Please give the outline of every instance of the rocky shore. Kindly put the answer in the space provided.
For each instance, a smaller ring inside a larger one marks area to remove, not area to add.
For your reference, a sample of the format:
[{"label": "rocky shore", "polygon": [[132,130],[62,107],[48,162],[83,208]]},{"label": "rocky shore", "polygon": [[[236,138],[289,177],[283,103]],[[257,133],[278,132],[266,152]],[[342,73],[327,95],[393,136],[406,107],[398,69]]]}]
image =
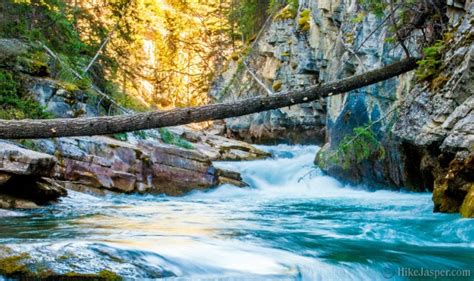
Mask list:
[{"label": "rocky shore", "polygon": [[[181,195],[196,189],[206,189],[227,183],[239,186],[246,186],[238,173],[215,168],[210,161],[221,160],[248,160],[269,157],[267,153],[246,143],[203,132],[196,131],[188,127],[178,127],[159,130],[153,130],[110,136],[83,137],[9,141],[0,140],[0,208],[33,208],[56,201],[67,194],[67,189],[97,194],[117,193],[164,194],[175,196]],[[71,118],[107,114],[107,102],[97,105],[97,98],[88,91],[48,78],[49,68],[52,58],[41,48],[30,46],[16,39],[0,39],[0,69],[9,73],[25,99],[30,99],[40,104],[51,117]],[[29,58],[33,48],[36,54],[34,59]]]}]

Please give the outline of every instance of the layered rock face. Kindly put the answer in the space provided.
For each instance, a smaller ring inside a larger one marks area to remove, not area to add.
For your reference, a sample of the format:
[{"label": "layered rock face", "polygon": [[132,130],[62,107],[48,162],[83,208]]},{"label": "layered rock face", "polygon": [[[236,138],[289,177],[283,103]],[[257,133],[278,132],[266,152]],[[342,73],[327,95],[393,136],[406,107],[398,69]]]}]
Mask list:
[{"label": "layered rock face", "polygon": [[[246,59],[249,68],[244,66],[241,59],[228,62],[227,70],[214,81],[210,93],[211,97],[217,102],[228,102],[258,95],[268,95],[287,90],[294,90],[303,89],[318,82],[318,78],[321,65],[316,59],[318,55],[310,42],[308,34],[300,31],[297,23],[293,20],[281,18],[272,21],[265,26],[261,36],[256,41],[250,55]],[[256,143],[321,143],[324,139],[325,109],[324,99],[320,101],[240,117],[226,119],[227,136]],[[267,86],[264,87],[256,81],[250,71]]]},{"label": "layered rock face", "polygon": [[472,20],[474,15],[474,3],[469,6],[466,15],[460,20],[455,28],[454,36],[447,44],[440,72],[431,85],[427,83],[416,85],[401,105],[400,116],[393,129],[394,134],[403,141],[422,150],[418,158],[412,156],[410,161],[417,163],[432,183],[435,210],[445,212],[456,212],[460,211],[463,216],[474,217],[474,206],[473,202],[474,186],[474,43],[474,24]]},{"label": "layered rock face", "polygon": [[[470,192],[473,181],[471,160],[474,147],[474,121],[472,113],[472,101],[474,90],[472,83],[473,32],[472,19],[474,5],[467,3],[465,8],[446,7],[451,16],[452,38],[447,41],[443,50],[442,72],[427,82],[418,82],[409,74],[340,96],[328,98],[327,143],[316,158],[316,163],[330,174],[355,183],[375,183],[391,187],[406,187],[412,190],[433,190],[434,211],[457,212],[462,209],[463,216],[472,216],[472,196]],[[357,50],[356,55],[344,51],[342,56],[351,57],[358,73],[362,72],[362,66],[369,69],[376,65],[401,57],[401,50],[388,52],[389,46],[385,41],[386,33],[383,29],[372,34],[372,39],[365,39],[378,25],[379,19],[372,22],[369,16],[363,23],[355,28],[355,41],[348,47]],[[356,136],[355,128],[368,128],[384,155],[373,153],[361,160],[349,154],[348,159],[334,161],[330,156],[336,154],[347,141],[342,135]],[[333,71],[342,70],[348,61],[342,60],[333,64]],[[411,42],[409,46],[413,54],[416,54],[417,46],[416,42]],[[364,37],[365,42],[363,46],[359,44]],[[342,25],[340,29],[348,28]]]},{"label": "layered rock face", "polygon": [[78,138],[61,138],[54,140],[43,140],[36,142],[36,149],[55,155],[58,160],[54,170],[54,178],[63,181],[64,186],[81,191],[89,191],[97,193],[117,192],[124,193],[156,193],[172,195],[181,195],[195,189],[203,189],[231,181],[243,185],[238,174],[230,176],[213,167],[209,158],[199,152],[161,143],[154,141],[144,141],[139,144],[132,144],[120,141],[107,137],[82,137]]},{"label": "layered rock face", "polygon": [[0,142],[0,208],[35,208],[39,205],[45,204],[56,201],[58,198],[67,194],[65,189],[50,179],[56,160],[53,156],[46,154],[28,150],[12,144]]},{"label": "layered rock face", "polygon": [[[472,28],[473,6],[472,1],[447,1],[441,10],[449,22],[449,40],[445,39],[440,73],[427,82],[418,82],[413,72],[389,80],[341,95],[332,96],[323,102],[307,105],[317,111],[305,111],[303,115],[298,107],[227,120],[227,128],[230,135],[241,135],[247,132],[256,139],[263,138],[278,140],[279,136],[267,132],[281,130],[283,137],[287,134],[290,141],[294,139],[290,126],[282,126],[292,114],[306,116],[297,122],[304,125],[306,117],[319,121],[307,123],[315,132],[309,134],[298,132],[300,138],[315,137],[311,141],[317,142],[321,127],[325,127],[325,144],[316,158],[316,164],[331,175],[353,183],[398,188],[402,187],[417,191],[434,190],[435,211],[456,212],[462,209],[464,215],[469,216],[468,205],[472,204],[470,159],[474,149],[473,142],[474,133],[472,111],[473,86],[472,81]],[[299,10],[296,18],[276,18],[255,43],[256,49],[249,57],[250,68],[265,82],[268,88],[289,89],[333,81],[379,67],[401,59],[405,56],[403,48],[391,42],[388,27],[382,24],[385,18],[364,12],[358,1],[327,0],[323,1],[299,1]],[[229,101],[249,95],[267,94],[243,67],[237,68],[238,62],[232,62],[228,70],[220,77],[211,93],[219,100]],[[424,24],[425,33],[415,32],[406,45],[412,56],[420,56],[422,48],[417,41],[423,37],[435,38],[437,34],[433,23],[429,20]],[[353,140],[358,134],[364,137],[360,143]]]}]

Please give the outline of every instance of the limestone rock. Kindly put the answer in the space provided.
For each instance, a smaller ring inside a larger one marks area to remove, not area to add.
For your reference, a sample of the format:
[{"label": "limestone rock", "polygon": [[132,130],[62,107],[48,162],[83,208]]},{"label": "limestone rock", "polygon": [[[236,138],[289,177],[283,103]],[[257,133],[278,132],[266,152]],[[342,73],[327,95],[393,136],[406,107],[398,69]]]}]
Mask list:
[{"label": "limestone rock", "polygon": [[0,172],[4,172],[9,174],[24,175],[48,176],[50,173],[55,161],[54,157],[47,154],[25,149],[15,145],[4,142],[0,142]]},{"label": "limestone rock", "polygon": [[474,185],[471,185],[470,191],[468,193],[465,197],[460,209],[460,213],[463,217],[470,218],[474,218]]},{"label": "limestone rock", "polygon": [[212,131],[216,127],[211,127],[203,132],[195,131],[188,127],[184,126],[170,128],[170,130],[185,139],[193,143],[195,147],[196,151],[206,156],[212,161],[222,161],[237,160],[242,161],[249,160],[262,159],[270,156],[270,154],[247,143],[233,139],[223,137],[218,135]]},{"label": "limestone rock", "polygon": [[[315,49],[311,46],[307,36],[301,36],[294,19],[289,20],[275,20],[262,32],[262,36],[255,42],[255,50],[248,60],[250,67],[269,89],[273,89],[273,92],[284,92],[290,90],[303,89],[318,83],[319,67],[316,57]],[[305,105],[296,105],[289,108],[273,110],[240,117],[226,119],[226,136],[253,143],[321,143],[324,138],[325,109],[323,100]],[[220,102],[228,102],[253,96],[265,96],[269,93],[254,80],[251,74],[243,68],[238,66],[239,62],[229,61],[225,72],[220,75],[214,82],[211,88],[210,94],[213,99]]]},{"label": "limestone rock", "polygon": [[34,208],[40,205],[56,201],[60,198],[67,195],[66,190],[52,179],[42,176],[51,176],[55,162],[55,158],[49,155],[25,149],[12,144],[2,142],[0,149],[0,208]]},{"label": "limestone rock", "polygon": [[[198,149],[186,149],[172,145],[164,144],[155,140],[143,140],[136,144],[132,144],[107,137],[91,137],[59,138],[54,141],[50,140],[42,140],[36,141],[36,145],[39,149],[48,150],[55,154],[58,159],[55,169],[55,177],[65,183],[66,187],[76,190],[98,194],[110,192],[123,193],[162,193],[170,195],[182,195],[194,189],[206,189],[220,184],[219,176],[212,164],[211,159]],[[234,184],[243,185],[236,180]]]}]

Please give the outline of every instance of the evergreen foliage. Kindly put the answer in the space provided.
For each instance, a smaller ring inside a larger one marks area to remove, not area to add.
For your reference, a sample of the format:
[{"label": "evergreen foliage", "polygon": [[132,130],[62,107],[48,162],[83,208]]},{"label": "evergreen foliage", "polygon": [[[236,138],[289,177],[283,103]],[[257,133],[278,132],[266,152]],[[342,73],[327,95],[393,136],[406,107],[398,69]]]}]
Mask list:
[{"label": "evergreen foliage", "polygon": [[386,153],[384,148],[380,141],[377,138],[374,132],[370,129],[370,125],[353,128],[353,134],[345,136],[336,148],[320,156],[326,160],[320,162],[328,162],[341,165],[342,168],[346,170],[350,168],[355,163],[360,163],[371,158],[380,160],[384,159]]},{"label": "evergreen foliage", "polygon": [[418,81],[422,81],[431,79],[437,77],[440,71],[440,68],[442,64],[442,55],[445,48],[445,43],[441,40],[437,40],[433,45],[423,49],[423,59],[418,62],[419,67],[416,71],[416,76]]},{"label": "evergreen foliage", "polygon": [[44,108],[37,102],[29,98],[22,97],[17,83],[11,72],[0,70],[0,119],[42,119],[51,118],[52,115],[44,111]]},{"label": "evergreen foliage", "polygon": [[165,128],[160,128],[159,130],[161,138],[164,143],[175,145],[186,149],[192,149],[194,148],[192,144],[178,136],[173,133],[167,129]]}]

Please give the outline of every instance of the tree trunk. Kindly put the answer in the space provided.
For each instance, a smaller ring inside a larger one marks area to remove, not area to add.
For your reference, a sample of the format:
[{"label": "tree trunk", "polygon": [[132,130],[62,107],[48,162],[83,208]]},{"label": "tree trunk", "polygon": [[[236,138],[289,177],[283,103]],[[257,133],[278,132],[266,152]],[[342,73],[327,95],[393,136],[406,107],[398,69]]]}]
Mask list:
[{"label": "tree trunk", "polygon": [[234,117],[305,103],[329,96],[343,93],[379,82],[415,69],[417,65],[415,58],[409,58],[381,68],[334,82],[319,86],[315,86],[300,91],[279,93],[268,97],[256,97],[245,99],[232,103],[226,103],[214,104],[196,107],[181,108],[158,112],[140,113],[131,115],[96,117],[89,118],[37,120],[0,120],[0,139],[44,138],[59,137],[101,135],[180,125],[198,122]]}]

